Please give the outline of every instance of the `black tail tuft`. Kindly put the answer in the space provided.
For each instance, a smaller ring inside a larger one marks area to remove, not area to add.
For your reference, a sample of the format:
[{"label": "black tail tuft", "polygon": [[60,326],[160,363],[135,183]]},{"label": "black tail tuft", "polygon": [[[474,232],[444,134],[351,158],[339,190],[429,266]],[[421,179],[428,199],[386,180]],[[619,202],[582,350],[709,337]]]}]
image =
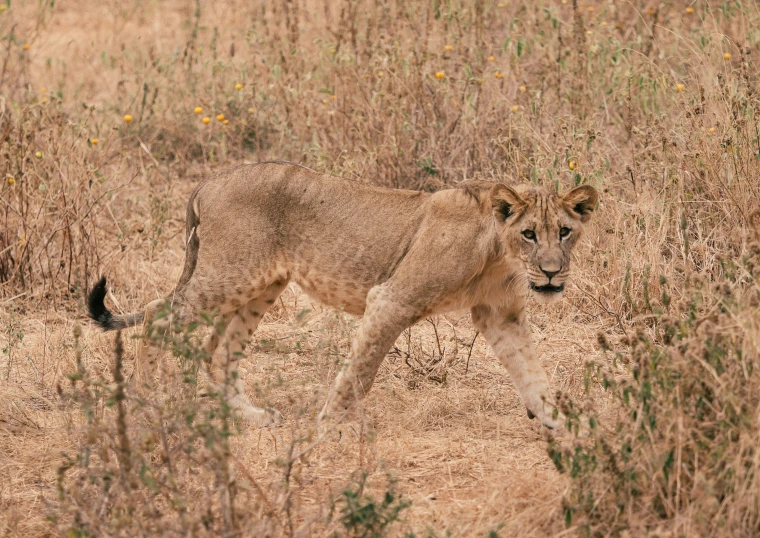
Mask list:
[{"label": "black tail tuft", "polygon": [[114,319],[112,314],[105,306],[104,302],[107,291],[106,287],[107,281],[104,276],[92,289],[87,298],[88,316],[92,319],[104,330],[111,330],[119,328],[114,325]]}]

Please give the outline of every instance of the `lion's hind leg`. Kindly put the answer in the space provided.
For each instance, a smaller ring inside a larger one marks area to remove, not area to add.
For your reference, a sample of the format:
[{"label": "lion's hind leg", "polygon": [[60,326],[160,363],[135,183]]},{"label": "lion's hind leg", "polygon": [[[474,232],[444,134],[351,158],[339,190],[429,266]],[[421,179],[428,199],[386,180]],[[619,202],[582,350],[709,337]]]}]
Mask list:
[{"label": "lion's hind leg", "polygon": [[287,285],[287,281],[281,280],[265,288],[261,294],[236,310],[231,317],[228,325],[221,334],[215,329],[216,337],[212,334],[206,346],[218,340],[216,347],[212,354],[210,374],[216,389],[225,395],[227,403],[237,416],[245,421],[258,426],[264,426],[277,422],[279,414],[271,409],[258,408],[253,405],[246,394],[239,370],[239,361],[243,357],[245,349],[264,315]]},{"label": "lion's hind leg", "polygon": [[148,394],[167,385],[161,382],[165,375],[166,361],[161,359],[167,350],[170,339],[166,337],[173,331],[183,329],[200,314],[199,309],[181,294],[174,294],[165,299],[158,299],[151,302],[145,307],[145,312],[142,332],[137,348],[134,372],[132,378],[139,390],[146,390]]},{"label": "lion's hind leg", "polygon": [[135,367],[133,377],[138,387],[152,391],[160,385],[159,372],[162,365],[159,360],[165,350],[166,341],[164,337],[166,332],[170,330],[173,323],[186,323],[191,315],[186,307],[179,303],[173,305],[169,299],[158,299],[149,303],[145,308],[145,314],[141,339],[138,344],[135,361]]}]

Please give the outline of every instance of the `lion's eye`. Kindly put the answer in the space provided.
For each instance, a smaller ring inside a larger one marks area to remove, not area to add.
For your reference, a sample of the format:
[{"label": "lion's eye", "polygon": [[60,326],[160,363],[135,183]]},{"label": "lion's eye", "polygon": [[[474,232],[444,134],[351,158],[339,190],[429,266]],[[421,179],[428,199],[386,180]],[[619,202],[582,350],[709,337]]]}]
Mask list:
[{"label": "lion's eye", "polygon": [[521,233],[525,238],[531,241],[535,241],[536,239],[536,235],[534,231],[532,230],[525,230]]},{"label": "lion's eye", "polygon": [[560,239],[561,238],[567,237],[570,233],[571,231],[572,230],[566,227],[562,227],[559,232]]}]

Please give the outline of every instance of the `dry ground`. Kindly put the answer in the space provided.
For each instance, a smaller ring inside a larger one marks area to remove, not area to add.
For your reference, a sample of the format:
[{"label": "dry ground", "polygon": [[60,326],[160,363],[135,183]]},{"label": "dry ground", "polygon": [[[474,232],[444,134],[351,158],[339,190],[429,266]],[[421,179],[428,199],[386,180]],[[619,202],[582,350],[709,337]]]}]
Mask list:
[{"label": "dry ground", "polygon": [[[580,396],[585,361],[597,357],[597,333],[615,333],[645,308],[636,286],[651,279],[651,297],[661,295],[657,275],[667,275],[673,304],[684,298],[690,271],[717,276],[722,255],[740,256],[747,243],[747,217],[757,205],[756,133],[744,119],[756,104],[749,57],[757,51],[757,6],[703,10],[703,3],[506,1],[485,3],[408,3],[377,2],[357,15],[352,2],[287,2],[274,4],[233,1],[203,3],[202,17],[195,19],[196,2],[103,0],[98,2],[20,3],[0,12],[8,58],[0,82],[13,96],[0,95],[1,120],[24,101],[26,118],[49,114],[62,130],[40,129],[24,157],[25,176],[10,182],[15,156],[3,153],[9,171],[0,191],[7,219],[21,194],[37,196],[39,212],[23,221],[45,224],[4,235],[0,256],[33,244],[44,267],[27,289],[12,281],[0,298],[0,526],[0,536],[52,536],[59,530],[46,517],[58,508],[57,472],[65,457],[81,446],[82,415],[58,393],[71,393],[67,374],[76,369],[73,327],[82,325],[83,364],[110,380],[114,336],[100,333],[85,320],[83,290],[100,273],[110,277],[109,305],[119,312],[132,312],[170,291],[182,268],[185,201],[197,182],[222,166],[283,157],[356,179],[430,189],[471,177],[529,180],[554,187],[588,181],[603,191],[598,214],[576,252],[574,278],[563,304],[529,307],[535,343],[554,387]],[[393,532],[461,536],[558,536],[567,534],[561,502],[571,482],[553,468],[539,424],[529,420],[507,375],[483,341],[475,336],[466,312],[422,322],[401,338],[383,366],[364,410],[364,421],[345,430],[341,442],[325,441],[295,467],[292,494],[294,520],[305,535],[325,535],[337,528],[317,524],[357,470],[369,470],[374,490],[382,493],[386,473],[395,478],[397,490],[412,503]],[[247,389],[282,412],[286,422],[276,429],[245,429],[231,441],[238,480],[276,490],[282,479],[282,459],[291,439],[306,432],[358,321],[320,306],[292,286],[263,321],[245,363]],[[427,377],[420,367],[444,349],[446,359]],[[207,129],[191,111],[200,104],[212,120]],[[126,372],[131,371],[135,340],[126,338]],[[399,32],[369,32],[367,20]],[[228,114],[229,128],[213,118],[219,111]],[[359,38],[345,25],[359,19]],[[599,393],[595,402],[602,411],[607,400]],[[296,43],[299,54],[284,54]]]},{"label": "dry ground", "polygon": [[[480,536],[503,526],[503,536],[544,536],[563,531],[559,502],[567,485],[547,456],[544,437],[537,422],[529,420],[509,377],[480,336],[469,353],[468,346],[475,335],[466,311],[435,319],[442,349],[450,364],[444,385],[409,367],[403,357],[411,349],[411,365],[426,362],[438,349],[431,322],[421,322],[396,342],[400,354],[389,354],[366,405],[367,425],[375,434],[362,436],[358,425],[347,431],[340,443],[328,442],[319,447],[302,470],[296,500],[304,517],[320,514],[329,492],[337,495],[355,470],[370,466],[380,478],[386,470],[398,481],[398,490],[414,504],[404,513],[405,527],[421,535],[427,528],[457,536]],[[3,379],[0,418],[3,481],[0,496],[4,534],[23,536],[46,534],[50,526],[44,519],[56,497],[55,483],[62,452],[72,451],[68,426],[72,413],[60,405],[55,387],[69,383],[64,374],[75,370],[72,330],[75,323],[83,324],[84,363],[109,377],[113,338],[88,324],[81,299],[68,312],[29,304],[27,314],[3,312],[2,324],[24,334],[22,343],[13,351],[13,363],[0,362]],[[292,284],[261,324],[256,337],[265,343],[252,350],[244,364],[248,392],[254,394],[256,385],[264,386],[268,403],[281,411],[287,421],[277,431],[249,429],[234,440],[234,454],[255,478],[266,483],[280,480],[280,471],[272,462],[282,454],[282,441],[314,417],[298,418],[299,409],[317,411],[335,371],[335,357],[324,350],[330,341],[343,354],[358,320],[314,303]],[[533,306],[531,318],[536,346],[555,388],[580,391],[584,359],[594,354],[598,322],[573,306],[578,292],[572,290],[563,305]],[[108,297],[122,311],[132,311],[168,291],[181,270],[183,255],[179,214],[168,235],[177,234],[168,247],[150,260],[137,251],[119,256],[111,272],[113,291]],[[580,248],[580,264],[591,247],[589,239]],[[128,341],[126,354],[129,373],[134,344]],[[193,186],[189,181],[176,194],[181,199]],[[125,196],[141,196],[137,190]]]}]

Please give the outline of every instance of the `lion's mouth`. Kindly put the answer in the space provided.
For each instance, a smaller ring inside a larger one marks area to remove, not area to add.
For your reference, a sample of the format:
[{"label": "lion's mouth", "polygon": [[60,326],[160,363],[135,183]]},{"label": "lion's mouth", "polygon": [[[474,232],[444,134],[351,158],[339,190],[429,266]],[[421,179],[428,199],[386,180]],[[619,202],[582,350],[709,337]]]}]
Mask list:
[{"label": "lion's mouth", "polygon": [[530,281],[530,288],[534,291],[541,293],[558,293],[564,291],[564,283],[557,286],[549,284],[538,286],[534,283]]}]

